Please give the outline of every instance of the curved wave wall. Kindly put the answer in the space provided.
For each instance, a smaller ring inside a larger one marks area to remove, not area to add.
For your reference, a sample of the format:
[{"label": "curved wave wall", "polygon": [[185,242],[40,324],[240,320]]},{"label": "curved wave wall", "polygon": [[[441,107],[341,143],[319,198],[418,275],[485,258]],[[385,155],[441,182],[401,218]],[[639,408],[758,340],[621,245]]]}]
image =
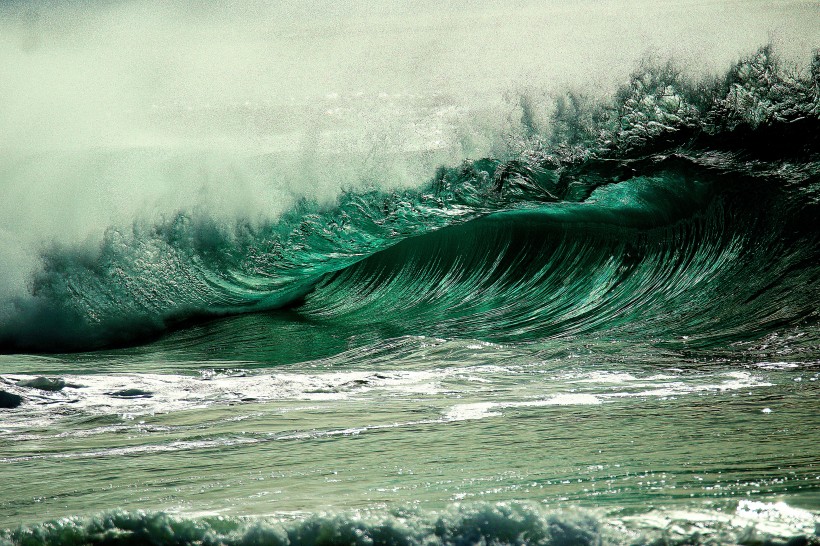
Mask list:
[{"label": "curved wave wall", "polygon": [[572,95],[556,103],[551,133],[528,142],[526,152],[513,159],[484,158],[437,171],[431,181],[419,190],[346,192],[332,205],[303,200],[275,222],[217,220],[205,211],[187,212],[107,230],[101,244],[90,247],[53,246],[42,251],[40,268],[31,275],[29,295],[5,302],[0,344],[6,351],[61,351],[130,344],[202,318],[287,308],[312,321],[383,324],[395,334],[434,334],[531,341],[580,333],[721,344],[814,320],[818,291],[819,99],[820,57],[800,75],[780,69],[770,49],[765,47],[717,81],[692,83],[668,65],[637,72],[611,103],[585,104]]}]

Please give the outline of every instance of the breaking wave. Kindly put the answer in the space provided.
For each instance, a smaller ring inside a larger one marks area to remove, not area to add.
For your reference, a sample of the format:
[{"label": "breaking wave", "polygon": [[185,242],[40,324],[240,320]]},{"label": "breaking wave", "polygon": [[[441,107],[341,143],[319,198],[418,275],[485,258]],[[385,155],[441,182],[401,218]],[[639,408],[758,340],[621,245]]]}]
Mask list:
[{"label": "breaking wave", "polygon": [[26,296],[2,303],[0,348],[6,352],[83,350],[135,343],[202,318],[287,308],[300,320],[361,326],[378,324],[394,335],[425,334],[528,341],[583,333],[714,346],[817,320],[820,280],[820,54],[802,71],[786,71],[767,47],[737,64],[723,78],[693,83],[669,65],[643,68],[608,102],[594,102],[572,93],[556,101],[548,133],[524,135],[516,157],[478,159],[439,169],[421,189],[347,191],[331,206],[305,200],[274,221],[216,219],[205,210],[183,211],[157,221],[135,219],[131,226],[111,226],[95,247],[55,245],[44,250]]}]

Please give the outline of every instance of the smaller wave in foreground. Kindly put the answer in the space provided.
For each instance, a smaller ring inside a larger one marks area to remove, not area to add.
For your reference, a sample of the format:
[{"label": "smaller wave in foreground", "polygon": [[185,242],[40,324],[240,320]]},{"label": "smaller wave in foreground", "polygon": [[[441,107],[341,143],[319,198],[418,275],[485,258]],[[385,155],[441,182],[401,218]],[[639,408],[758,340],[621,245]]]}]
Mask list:
[{"label": "smaller wave in foreground", "polygon": [[533,503],[507,503],[452,506],[439,512],[426,512],[415,509],[395,510],[387,514],[329,513],[288,521],[217,517],[194,519],[177,518],[163,513],[114,511],[87,518],[68,518],[0,533],[0,546],[133,545],[280,546],[348,545],[353,546],[451,546],[481,545],[576,546],[737,544],[747,546],[815,546],[820,543],[811,513],[782,504],[742,501],[734,513],[654,511],[645,514],[608,520],[583,511],[551,511]]}]

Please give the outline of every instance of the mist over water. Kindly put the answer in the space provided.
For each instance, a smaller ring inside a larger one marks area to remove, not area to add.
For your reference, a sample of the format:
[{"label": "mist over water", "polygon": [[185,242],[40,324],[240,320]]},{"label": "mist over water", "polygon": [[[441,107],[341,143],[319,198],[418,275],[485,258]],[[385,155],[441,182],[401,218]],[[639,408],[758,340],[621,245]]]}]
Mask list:
[{"label": "mist over water", "polygon": [[[782,57],[804,65],[816,41],[817,6],[811,2],[686,2],[671,6],[623,2],[380,2],[377,6],[356,2],[60,2],[5,2],[0,8],[0,121],[3,263],[32,265],[33,245],[51,241],[78,242],[139,217],[204,207],[213,215],[275,218],[301,195],[332,202],[340,188],[372,183],[381,187],[418,186],[430,179],[436,166],[456,164],[463,159],[503,155],[521,134],[521,95],[532,101],[536,125],[547,121],[550,95],[571,87],[593,95],[612,93],[644,57],[672,59],[695,74],[722,72],[733,62],[771,40]],[[11,277],[21,277],[15,264]]]}]

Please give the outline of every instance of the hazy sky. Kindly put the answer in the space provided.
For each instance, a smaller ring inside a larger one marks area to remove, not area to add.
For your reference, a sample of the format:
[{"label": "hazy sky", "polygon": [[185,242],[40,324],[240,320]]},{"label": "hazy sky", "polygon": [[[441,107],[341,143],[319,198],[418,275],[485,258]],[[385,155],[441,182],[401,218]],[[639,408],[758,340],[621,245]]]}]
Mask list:
[{"label": "hazy sky", "polygon": [[721,72],[740,56],[771,40],[783,56],[805,59],[813,47],[820,47],[820,1],[680,1],[676,2],[592,0],[568,1],[414,1],[410,0],[334,1],[136,1],[131,2],[39,1],[2,3],[0,18],[0,148],[129,143],[170,137],[198,138],[227,130],[270,132],[271,126],[243,122],[238,111],[214,113],[209,121],[168,123],[167,111],[157,117],[151,108],[218,108],[310,102],[346,94],[445,93],[465,103],[520,89],[545,89],[566,84],[611,91],[643,57],[673,58],[692,71]]}]

